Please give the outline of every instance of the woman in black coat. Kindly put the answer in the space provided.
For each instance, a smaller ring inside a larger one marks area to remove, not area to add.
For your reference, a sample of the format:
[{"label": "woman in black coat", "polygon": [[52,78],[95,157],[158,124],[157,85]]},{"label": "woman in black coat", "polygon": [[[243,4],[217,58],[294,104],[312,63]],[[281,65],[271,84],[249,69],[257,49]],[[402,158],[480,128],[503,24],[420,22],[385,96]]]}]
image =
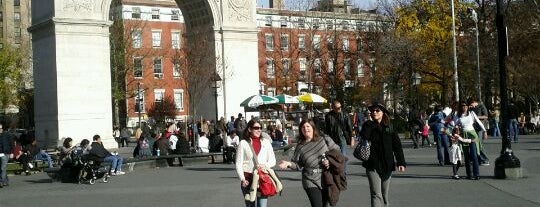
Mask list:
[{"label": "woman in black coat", "polygon": [[400,140],[396,132],[392,129],[388,115],[389,113],[382,104],[376,103],[368,107],[370,114],[371,120],[364,123],[360,134],[363,139],[367,139],[371,143],[370,152],[370,156],[368,160],[362,163],[363,167],[366,168],[366,172],[369,182],[370,187],[371,203],[371,207],[388,206],[389,204],[388,194],[390,185],[390,179],[393,171],[395,171],[396,167],[399,172],[404,172],[406,165]]}]

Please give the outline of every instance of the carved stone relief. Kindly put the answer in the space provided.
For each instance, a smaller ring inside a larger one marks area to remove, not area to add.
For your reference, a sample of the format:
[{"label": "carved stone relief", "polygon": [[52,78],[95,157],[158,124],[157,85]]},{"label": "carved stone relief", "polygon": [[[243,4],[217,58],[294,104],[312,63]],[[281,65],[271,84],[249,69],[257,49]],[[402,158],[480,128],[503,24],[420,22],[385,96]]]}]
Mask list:
[{"label": "carved stone relief", "polygon": [[254,7],[253,5],[254,1],[250,0],[229,0],[228,2],[229,20],[233,21],[244,22],[253,21],[253,11]]},{"label": "carved stone relief", "polygon": [[67,12],[80,13],[92,13],[94,10],[94,1],[96,0],[64,0],[62,6],[63,11]]}]

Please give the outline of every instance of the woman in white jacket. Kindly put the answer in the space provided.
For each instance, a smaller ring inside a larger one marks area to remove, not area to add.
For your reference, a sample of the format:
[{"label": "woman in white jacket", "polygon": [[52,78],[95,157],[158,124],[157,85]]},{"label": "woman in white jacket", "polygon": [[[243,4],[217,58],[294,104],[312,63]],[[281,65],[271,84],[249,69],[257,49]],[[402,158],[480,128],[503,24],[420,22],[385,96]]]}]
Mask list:
[{"label": "woman in white jacket", "polygon": [[[236,157],[236,170],[241,183],[242,192],[247,199],[245,195],[250,193],[253,174],[254,169],[267,167],[268,169],[276,165],[276,161],[273,149],[271,143],[272,140],[268,134],[262,132],[262,126],[258,120],[253,119],[249,121],[238,146]],[[257,196],[256,203],[258,207],[267,207],[267,197]],[[254,149],[259,166],[254,166],[252,150]],[[248,200],[245,200],[246,207],[255,207],[255,203]]]}]

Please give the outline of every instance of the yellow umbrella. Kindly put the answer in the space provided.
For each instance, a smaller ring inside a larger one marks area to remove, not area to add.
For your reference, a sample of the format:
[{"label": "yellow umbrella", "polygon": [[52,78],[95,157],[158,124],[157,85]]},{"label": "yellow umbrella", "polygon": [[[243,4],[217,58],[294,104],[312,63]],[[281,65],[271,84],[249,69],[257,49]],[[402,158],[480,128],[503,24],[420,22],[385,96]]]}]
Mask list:
[{"label": "yellow umbrella", "polygon": [[298,99],[303,102],[308,103],[327,103],[327,99],[326,99],[319,95],[311,93],[307,93],[302,95],[297,96]]}]

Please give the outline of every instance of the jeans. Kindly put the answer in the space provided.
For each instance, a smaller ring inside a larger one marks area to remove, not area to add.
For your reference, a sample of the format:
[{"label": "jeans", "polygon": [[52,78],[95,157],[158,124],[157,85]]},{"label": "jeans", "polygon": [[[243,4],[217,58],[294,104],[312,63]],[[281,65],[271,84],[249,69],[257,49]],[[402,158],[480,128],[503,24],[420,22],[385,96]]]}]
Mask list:
[{"label": "jeans", "polygon": [[492,136],[495,137],[501,136],[501,135],[498,122],[496,121],[493,122],[493,123]]},{"label": "jeans", "polygon": [[508,128],[508,135],[511,139],[513,136],[514,142],[518,142],[518,129],[519,131],[517,119],[510,119],[508,123],[509,126],[507,126]]},{"label": "jeans", "polygon": [[119,156],[115,155],[111,155],[104,158],[104,162],[111,162],[111,171],[114,172],[120,172],[121,170],[122,165],[123,161],[123,158]]},{"label": "jeans", "polygon": [[[465,163],[466,173],[468,178],[477,177],[479,176],[479,169],[478,154],[476,150],[476,142],[475,144],[474,142],[469,144],[469,146],[463,146],[464,159]],[[471,173],[471,164],[472,166],[472,176]]]},{"label": "jeans", "polygon": [[372,207],[376,207],[389,206],[389,202],[388,195],[390,185],[391,175],[391,171],[390,173],[381,175],[374,170],[367,170],[366,168],[366,172],[369,183],[370,190],[371,204]]},{"label": "jeans", "polygon": [[437,158],[440,165],[448,164],[450,163],[449,158],[449,148],[448,139],[446,135],[441,133],[440,129],[436,129],[435,131],[434,129],[434,141],[436,142],[437,148]]},{"label": "jeans", "polygon": [[[339,145],[341,153],[342,153],[344,157],[347,157],[348,149],[347,143],[343,140]],[[344,168],[344,172],[346,176],[347,173],[347,161],[345,161]]]},{"label": "jeans", "polygon": [[45,152],[44,150],[40,150],[40,152],[34,156],[34,159],[37,160],[47,161],[48,165],[49,168],[53,168],[52,160],[50,155]]},{"label": "jeans", "polygon": [[478,131],[477,133],[478,137],[479,149],[480,149],[479,156],[479,160],[480,164],[489,163],[489,158],[487,156],[484,151],[485,151],[483,147],[484,133],[484,131]]},{"label": "jeans", "polygon": [[[250,200],[245,200],[245,206],[248,207],[267,207],[267,197],[263,197],[257,196],[257,197],[255,202],[248,201]],[[241,187],[241,188],[243,195],[249,194],[251,187],[249,184],[247,187]]]},{"label": "jeans", "polygon": [[0,157],[0,185],[3,185],[8,183],[7,170],[7,166],[9,159],[9,154],[5,154],[4,156]]}]

